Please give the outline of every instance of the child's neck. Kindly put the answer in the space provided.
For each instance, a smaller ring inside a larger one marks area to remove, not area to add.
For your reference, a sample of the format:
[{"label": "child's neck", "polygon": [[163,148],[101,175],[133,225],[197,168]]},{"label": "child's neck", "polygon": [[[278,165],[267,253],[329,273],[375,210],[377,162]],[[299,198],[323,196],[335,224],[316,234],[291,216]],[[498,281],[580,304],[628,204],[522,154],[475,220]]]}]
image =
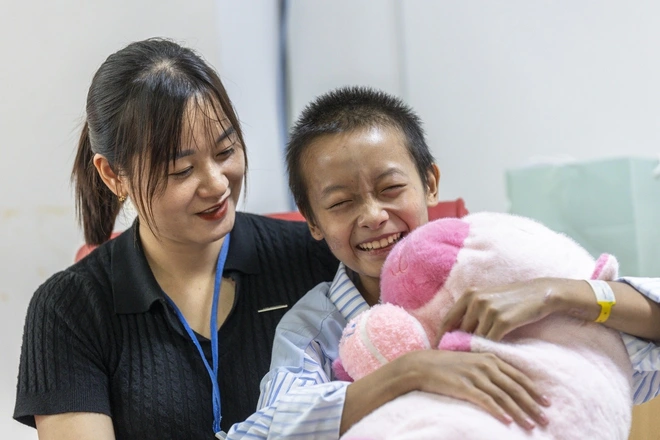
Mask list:
[{"label": "child's neck", "polygon": [[373,278],[357,274],[349,269],[349,275],[351,279],[364,299],[370,307],[378,303],[380,299],[380,282],[379,278]]}]

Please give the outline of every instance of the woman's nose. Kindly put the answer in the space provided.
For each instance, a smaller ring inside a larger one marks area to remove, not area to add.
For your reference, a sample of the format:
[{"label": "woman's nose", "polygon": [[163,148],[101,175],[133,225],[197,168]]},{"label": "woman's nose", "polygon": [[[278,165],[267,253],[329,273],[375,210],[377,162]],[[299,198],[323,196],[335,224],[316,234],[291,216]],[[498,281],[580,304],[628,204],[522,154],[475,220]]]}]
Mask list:
[{"label": "woman's nose", "polygon": [[383,225],[388,220],[389,216],[387,212],[381,204],[376,201],[370,201],[365,204],[358,220],[358,225],[361,227],[366,227],[372,229],[377,229]]},{"label": "woman's nose", "polygon": [[228,179],[223,170],[222,165],[215,163],[206,168],[198,189],[200,196],[205,197],[220,197],[227,191],[228,185]]}]

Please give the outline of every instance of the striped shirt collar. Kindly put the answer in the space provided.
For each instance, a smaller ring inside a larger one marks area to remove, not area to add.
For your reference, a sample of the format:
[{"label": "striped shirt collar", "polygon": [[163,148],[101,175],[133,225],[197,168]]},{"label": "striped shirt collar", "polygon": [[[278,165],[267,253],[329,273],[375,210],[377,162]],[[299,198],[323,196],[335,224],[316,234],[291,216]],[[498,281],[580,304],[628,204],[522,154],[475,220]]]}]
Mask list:
[{"label": "striped shirt collar", "polygon": [[347,322],[362,312],[370,308],[351,279],[344,264],[340,263],[334,279],[330,287],[328,296],[331,302],[335,305]]}]

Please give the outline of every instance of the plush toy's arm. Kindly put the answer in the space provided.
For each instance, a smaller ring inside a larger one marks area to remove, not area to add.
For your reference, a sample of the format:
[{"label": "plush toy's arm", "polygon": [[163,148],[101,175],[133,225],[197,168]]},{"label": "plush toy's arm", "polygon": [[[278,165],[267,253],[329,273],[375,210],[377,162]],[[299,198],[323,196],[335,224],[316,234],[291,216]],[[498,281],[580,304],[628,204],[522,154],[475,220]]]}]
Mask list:
[{"label": "plush toy's arm", "polygon": [[339,348],[339,359],[333,366],[336,376],[345,379],[349,377],[355,380],[365,376],[386,363],[408,352],[421,349],[430,348],[428,338],[421,325],[418,321],[402,308],[391,304],[380,304],[361,314],[350,322],[344,330]]}]

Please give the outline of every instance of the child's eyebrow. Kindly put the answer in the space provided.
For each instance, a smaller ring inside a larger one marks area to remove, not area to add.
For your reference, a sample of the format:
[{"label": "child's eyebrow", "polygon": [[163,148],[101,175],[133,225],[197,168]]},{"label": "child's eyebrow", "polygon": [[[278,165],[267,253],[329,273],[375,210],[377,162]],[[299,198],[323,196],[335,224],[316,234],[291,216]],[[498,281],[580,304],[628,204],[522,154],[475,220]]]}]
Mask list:
[{"label": "child's eyebrow", "polygon": [[376,179],[378,181],[384,179],[384,178],[393,176],[398,175],[402,177],[406,177],[406,174],[396,167],[391,167],[379,175]]},{"label": "child's eyebrow", "polygon": [[323,188],[321,192],[321,198],[324,198],[328,196],[332,193],[336,191],[338,191],[346,189],[347,187],[346,185],[342,185],[339,184],[335,185],[331,185]]},{"label": "child's eyebrow", "polygon": [[[405,178],[406,174],[402,170],[397,167],[390,167],[376,177],[375,181],[379,181],[385,178],[393,176],[400,176]],[[325,187],[321,190],[320,198],[324,198],[327,197],[334,192],[343,190],[347,189],[347,185],[336,184]]]}]

